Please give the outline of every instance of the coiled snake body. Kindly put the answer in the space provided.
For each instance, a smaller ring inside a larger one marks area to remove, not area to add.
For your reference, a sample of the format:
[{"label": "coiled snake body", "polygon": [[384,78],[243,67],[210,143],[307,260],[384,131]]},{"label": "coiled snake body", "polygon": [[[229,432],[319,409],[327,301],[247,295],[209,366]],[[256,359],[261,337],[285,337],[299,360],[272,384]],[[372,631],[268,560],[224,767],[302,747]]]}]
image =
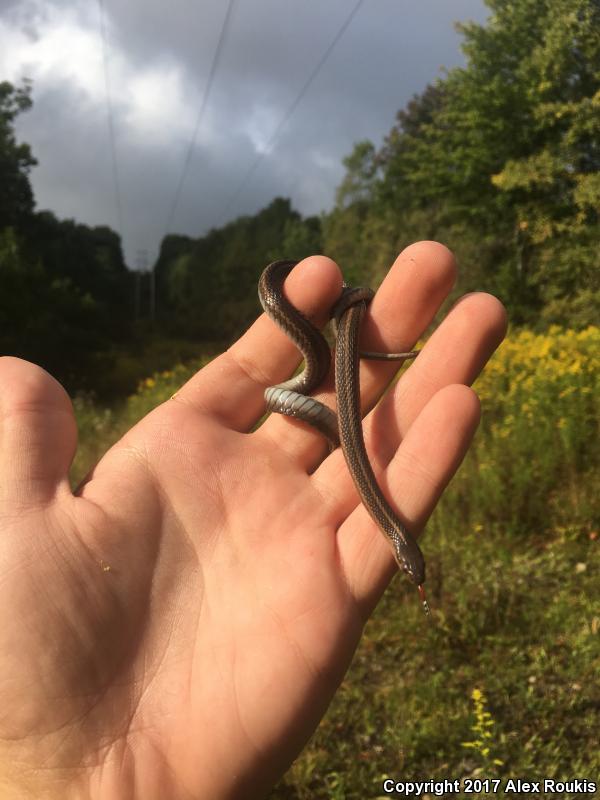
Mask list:
[{"label": "coiled snake body", "polygon": [[304,420],[325,435],[334,449],[340,443],[349,470],[364,505],[390,544],[396,561],[400,567],[418,587],[426,610],[427,606],[424,593],[425,563],[421,550],[389,504],[378,485],[367,455],[363,436],[360,400],[359,357],[386,359],[413,358],[417,352],[393,354],[359,352],[358,340],[362,316],[374,293],[370,289],[345,287],[331,313],[336,330],[335,369],[335,385],[337,401],[337,416],[332,410],[309,395],[327,376],[331,359],[329,345],[319,330],[287,300],[283,292],[283,283],[297,262],[289,260],[272,262],[263,272],[259,281],[259,299],[266,313],[297,346],[304,356],[305,368],[299,375],[283,383],[267,388],[265,395],[267,410]]}]

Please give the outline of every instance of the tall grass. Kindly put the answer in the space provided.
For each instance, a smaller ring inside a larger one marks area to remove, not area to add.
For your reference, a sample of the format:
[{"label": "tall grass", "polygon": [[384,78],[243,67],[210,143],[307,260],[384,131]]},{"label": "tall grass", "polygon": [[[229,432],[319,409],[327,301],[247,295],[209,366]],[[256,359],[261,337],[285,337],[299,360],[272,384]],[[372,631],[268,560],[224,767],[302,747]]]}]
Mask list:
[{"label": "tall grass", "polygon": [[[600,328],[578,332],[553,328],[542,336],[524,330],[506,339],[476,384],[483,406],[482,424],[469,454],[432,517],[422,545],[428,561],[428,591],[434,611],[430,622],[423,617],[411,586],[401,579],[394,582],[368,625],[350,671],[314,738],[269,799],[384,798],[383,779],[461,779],[465,777],[596,778],[600,775],[600,754],[597,743],[600,730],[600,496],[598,422],[600,418]],[[472,699],[478,691],[486,698],[485,719],[493,720],[487,745],[467,747],[482,716]]]}]

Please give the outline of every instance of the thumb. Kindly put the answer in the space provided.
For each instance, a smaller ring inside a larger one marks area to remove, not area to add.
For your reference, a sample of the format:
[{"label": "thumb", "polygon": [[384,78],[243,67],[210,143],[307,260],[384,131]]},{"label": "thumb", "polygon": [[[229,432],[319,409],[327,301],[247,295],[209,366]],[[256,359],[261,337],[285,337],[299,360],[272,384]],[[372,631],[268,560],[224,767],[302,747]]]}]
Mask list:
[{"label": "thumb", "polygon": [[77,430],[71,402],[64,388],[41,367],[20,359],[6,356],[0,358],[0,511],[8,507],[25,509],[52,501],[59,487],[68,488],[68,471],[75,453],[77,442]]}]

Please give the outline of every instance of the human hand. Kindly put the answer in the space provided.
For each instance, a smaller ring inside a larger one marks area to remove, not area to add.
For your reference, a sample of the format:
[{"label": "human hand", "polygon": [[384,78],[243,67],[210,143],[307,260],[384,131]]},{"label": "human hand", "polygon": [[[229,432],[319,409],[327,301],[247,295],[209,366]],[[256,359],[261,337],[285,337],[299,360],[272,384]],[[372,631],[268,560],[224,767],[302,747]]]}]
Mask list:
[{"label": "human hand", "polygon": [[[250,434],[264,410],[263,389],[289,376],[299,358],[295,346],[263,315],[239,341],[190,380],[174,397],[144,418],[108,452],[74,495],[67,476],[77,444],[72,406],[64,390],[42,369],[15,358],[0,358],[0,787],[2,797],[71,798],[232,798],[260,796],[279,778],[318,724],[350,662],[364,624],[397,568],[389,546],[359,502],[339,449],[329,456],[324,438],[301,423],[275,415]],[[412,533],[420,531],[462,458],[479,420],[479,404],[470,384],[503,337],[506,323],[502,306],[490,295],[472,294],[455,306],[387,397],[365,420],[365,439],[380,485]],[[383,351],[409,349],[431,320],[453,284],[456,265],[443,246],[424,241],[407,248],[396,261],[365,315],[363,347]],[[290,300],[321,326],[342,287],[336,264],[323,256],[303,260],[285,283]],[[396,368],[385,362],[363,362],[361,383],[364,410],[373,408]],[[331,384],[318,396],[333,405]]]}]

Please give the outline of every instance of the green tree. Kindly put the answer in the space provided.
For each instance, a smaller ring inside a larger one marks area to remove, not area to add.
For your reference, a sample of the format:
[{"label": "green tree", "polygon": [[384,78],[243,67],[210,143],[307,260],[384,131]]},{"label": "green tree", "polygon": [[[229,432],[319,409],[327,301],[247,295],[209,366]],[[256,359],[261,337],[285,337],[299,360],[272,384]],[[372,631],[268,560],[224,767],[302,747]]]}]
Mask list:
[{"label": "green tree", "polygon": [[34,206],[33,194],[28,176],[31,168],[37,163],[31,153],[29,145],[22,143],[17,143],[14,130],[14,121],[17,116],[31,107],[31,84],[26,80],[21,88],[16,88],[8,82],[0,82],[0,230],[9,226],[20,227],[33,210]]},{"label": "green tree", "polygon": [[544,301],[544,317],[564,322],[564,301],[577,305],[579,315],[586,305],[589,310],[587,322],[595,319],[600,298],[598,245],[600,236],[600,5],[584,0],[552,0],[552,12],[545,18],[545,33],[521,68],[527,77],[527,93],[534,103],[533,128],[536,147],[521,156],[508,159],[498,173],[492,177],[493,184],[509,198],[522,243],[532,252],[530,280],[538,285],[540,294]]},{"label": "green tree", "polygon": [[286,236],[291,236],[291,225],[300,222],[300,216],[291,206],[289,199],[275,198],[268,206],[252,216],[243,216],[218,229],[214,229],[196,240],[165,240],[161,249],[160,279],[167,288],[168,313],[163,320],[169,331],[182,337],[224,342],[230,340],[244,329],[256,315],[259,309],[256,288],[260,273],[269,261],[281,257],[296,257],[286,252]]},{"label": "green tree", "polygon": [[409,102],[406,108],[399,111],[396,116],[396,122],[385,139],[382,147],[375,157],[381,179],[373,185],[373,198],[380,213],[392,208],[396,215],[400,212],[428,206],[431,210],[431,199],[415,192],[412,179],[414,171],[414,159],[413,152],[425,135],[427,128],[432,122],[435,113],[439,112],[444,104],[445,86],[441,81],[433,85],[428,85],[422,93],[414,96]]},{"label": "green tree", "polygon": [[101,309],[90,293],[80,290],[68,276],[50,276],[41,261],[27,256],[14,231],[8,228],[0,233],[0,355],[9,354],[30,360],[42,366],[54,375],[71,391],[94,388],[95,374],[99,362],[96,356],[107,346],[107,331],[103,321]]},{"label": "green tree", "polygon": [[280,245],[270,252],[266,260],[271,261],[283,258],[287,258],[299,260],[311,255],[321,253],[322,247],[322,236],[321,219],[317,216],[303,218],[289,217],[284,224],[283,237]]},{"label": "green tree", "polygon": [[35,162],[28,144],[16,142],[14,123],[17,115],[31,107],[31,84],[26,81],[20,89],[7,82],[0,83],[0,353],[16,355],[40,364],[53,373],[72,391],[84,388],[101,390],[107,383],[105,376],[113,356],[110,350],[130,336],[131,278],[124,263],[119,236],[105,226],[91,228],[71,220],[60,221],[49,211],[34,213],[34,200],[28,174]]},{"label": "green tree", "polygon": [[44,211],[33,214],[26,228],[26,252],[30,260],[40,259],[43,263],[45,272],[52,278],[66,278],[83,293],[90,293],[105,316],[105,325],[115,332],[123,334],[129,317],[132,299],[130,288],[131,276],[125,265],[119,235],[106,226],[91,227],[72,220],[59,220],[52,212]]},{"label": "green tree", "polygon": [[487,266],[495,272],[495,287],[505,294],[506,301],[538,308],[558,297],[575,297],[580,291],[589,289],[597,263],[599,189],[600,79],[600,8],[595,0],[487,0],[493,13],[485,27],[471,23],[459,27],[466,39],[463,48],[469,62],[465,68],[452,71],[445,82],[445,100],[412,150],[411,182],[416,194],[428,203],[443,202],[451,222],[469,221],[484,237],[496,233],[506,242],[506,254],[499,264]]},{"label": "green tree", "polygon": [[372,195],[373,187],[377,171],[376,152],[373,143],[367,139],[355,144],[352,153],[343,159],[343,163],[346,169],[346,173],[336,192],[336,208],[345,208],[351,205],[368,205]]},{"label": "green tree", "polygon": [[325,222],[325,245],[360,261],[366,252],[365,244],[377,232],[387,238],[387,245],[380,245],[376,262],[388,247],[394,250],[415,237],[442,238],[456,251],[463,268],[461,290],[484,287],[499,294],[508,305],[513,321],[568,321],[567,305],[577,305],[576,324],[592,321],[598,299],[597,286],[600,191],[599,163],[600,119],[600,7],[597,0],[487,0],[492,13],[484,26],[471,23],[458,26],[463,36],[467,66],[452,70],[409,103],[377,154],[358,145],[346,164],[348,170],[339,190],[343,199],[357,186],[359,203],[339,203]]}]

